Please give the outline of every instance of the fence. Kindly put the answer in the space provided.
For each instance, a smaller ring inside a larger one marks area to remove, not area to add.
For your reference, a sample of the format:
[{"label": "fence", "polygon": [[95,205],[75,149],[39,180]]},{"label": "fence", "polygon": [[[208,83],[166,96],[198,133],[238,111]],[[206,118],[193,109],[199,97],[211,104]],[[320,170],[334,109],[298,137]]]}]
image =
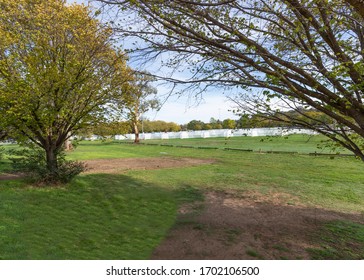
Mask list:
[{"label": "fence", "polygon": [[[239,129],[235,130],[231,129],[222,129],[210,130],[192,131],[170,132],[144,133],[140,133],[140,140],[150,140],[173,139],[203,138],[221,137],[248,136],[256,137],[259,136],[283,136],[293,134],[308,134],[310,135],[317,134],[316,132],[308,129],[302,129],[274,128],[254,128],[250,129]],[[135,140],[135,134],[127,134],[125,135],[116,135],[114,140]],[[95,136],[89,140],[96,140],[98,136]]]}]

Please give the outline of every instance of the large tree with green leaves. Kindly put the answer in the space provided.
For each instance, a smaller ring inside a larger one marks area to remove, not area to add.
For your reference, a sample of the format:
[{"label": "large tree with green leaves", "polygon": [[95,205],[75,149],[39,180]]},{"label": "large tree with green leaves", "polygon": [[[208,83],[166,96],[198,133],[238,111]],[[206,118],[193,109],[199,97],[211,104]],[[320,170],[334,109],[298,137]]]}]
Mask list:
[{"label": "large tree with green leaves", "polygon": [[122,77],[126,72],[125,58],[123,54],[113,48],[112,30],[96,20],[90,8],[83,5],[74,4],[70,5],[64,0],[0,0],[0,104],[1,126],[6,127],[11,127],[13,136],[19,141],[26,143],[31,142],[45,150],[47,166],[51,174],[56,174],[58,170],[58,162],[57,157],[67,139],[80,129],[88,125],[97,123],[104,115],[105,104],[109,102],[125,81]]},{"label": "large tree with green leaves", "polygon": [[[233,99],[243,113],[270,118],[313,129],[327,136],[337,143],[348,149],[363,160],[364,118],[364,13],[362,0],[209,0],[200,1],[182,0],[167,1],[151,0],[145,1],[99,0],[109,7],[128,13],[129,17],[119,21],[116,27],[124,36],[134,37],[145,40],[140,49],[144,55],[171,52],[175,54],[171,59],[165,60],[166,65],[174,67],[179,65],[188,66],[193,74],[185,81],[169,80],[200,86],[204,89],[212,85],[223,85],[239,93]],[[304,121],[315,117],[306,113],[316,110],[325,114],[331,120],[328,124],[319,119]],[[286,114],[295,110],[301,117],[291,118],[297,114]]]}]

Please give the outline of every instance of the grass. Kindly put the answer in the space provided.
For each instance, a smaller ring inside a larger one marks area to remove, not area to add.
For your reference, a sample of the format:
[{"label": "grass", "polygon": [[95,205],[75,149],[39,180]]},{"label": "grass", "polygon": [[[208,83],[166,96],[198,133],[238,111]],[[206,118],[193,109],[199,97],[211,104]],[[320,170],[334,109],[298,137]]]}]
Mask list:
[{"label": "grass", "polygon": [[364,225],[359,224],[346,221],[335,221],[326,224],[319,233],[316,238],[321,244],[321,248],[313,248],[309,250],[313,259],[332,259],[330,260],[339,259],[364,259]]},{"label": "grass", "polygon": [[263,257],[255,250],[250,248],[246,250],[247,255],[248,255],[255,258],[259,259],[263,259]]},{"label": "grass", "polygon": [[[147,259],[176,221],[177,209],[180,204],[203,200],[203,191],[208,190],[220,190],[233,189],[239,192],[254,191],[269,195],[273,193],[285,193],[308,205],[349,213],[364,213],[364,196],[363,163],[351,157],[314,157],[302,154],[251,153],[222,149],[225,145],[234,148],[248,147],[254,149],[298,150],[303,153],[312,152],[321,138],[310,138],[296,135],[286,139],[275,138],[271,141],[258,141],[252,137],[244,137],[227,139],[187,139],[154,143],[173,143],[174,147],[156,145],[128,145],[117,142],[81,142],[76,150],[68,154],[69,159],[80,160],[103,158],[187,157],[212,158],[217,162],[213,164],[183,168],[130,171],[122,175],[82,175],[66,186],[55,188],[38,188],[30,186],[21,180],[9,181],[0,181],[0,258],[5,259]],[[310,252],[314,258],[356,258],[363,257],[362,251],[357,251],[354,247],[363,248],[363,230],[360,224],[343,222],[327,226],[322,233],[322,246],[315,251]],[[174,146],[187,140],[189,145],[206,146],[218,146],[221,149],[197,149],[176,147]],[[4,159],[0,161],[0,173],[11,169],[8,160]],[[349,253],[341,254],[348,242],[355,242],[355,246],[349,246]],[[334,240],[344,240],[340,244]]]},{"label": "grass", "polygon": [[212,189],[216,190],[233,189],[240,191],[256,191],[267,194],[271,192],[280,192],[287,193],[299,198],[302,202],[334,210],[347,212],[358,211],[364,211],[364,184],[362,172],[362,163],[354,158],[337,158],[332,160],[327,157],[313,157],[305,155],[267,154],[236,152],[232,151],[184,149],[180,148],[147,146],[142,149],[153,149],[158,156],[162,152],[173,157],[183,156],[188,157],[213,158],[217,160],[215,164],[171,170],[165,169],[155,170],[146,172],[134,171],[128,173],[134,177],[152,183],[156,183],[167,188],[175,186],[186,185],[199,189]]},{"label": "grass", "polygon": [[[217,138],[204,138],[182,139],[147,140],[143,143],[150,144],[168,145],[207,148],[217,148],[222,149],[226,148],[250,150],[266,152],[277,151],[287,152],[310,153],[331,153],[335,154],[336,153],[325,146],[326,137],[318,135],[310,136],[302,134],[298,134],[296,135],[289,135],[285,137],[272,136],[268,137],[233,137],[225,138],[221,137]],[[341,148],[340,153],[351,153],[342,149]]]},{"label": "grass", "polygon": [[133,179],[127,176],[119,175],[90,175],[78,177],[72,184],[61,188],[39,188],[23,186],[18,182],[10,182],[3,184],[0,190],[1,199],[0,210],[0,259],[147,259],[156,245],[161,241],[170,227],[174,224],[177,201],[174,193]]}]

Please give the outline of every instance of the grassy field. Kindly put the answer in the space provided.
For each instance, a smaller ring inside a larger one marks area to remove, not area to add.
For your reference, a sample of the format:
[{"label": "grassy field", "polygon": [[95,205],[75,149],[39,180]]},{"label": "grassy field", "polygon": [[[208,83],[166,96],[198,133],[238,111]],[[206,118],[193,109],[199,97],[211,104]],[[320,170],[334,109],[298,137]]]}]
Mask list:
[{"label": "grassy field", "polygon": [[154,247],[161,241],[169,227],[173,225],[175,219],[176,203],[172,193],[157,186],[148,186],[127,176],[119,175],[91,175],[78,178],[71,184],[62,188],[51,188],[43,189],[28,187],[14,182],[6,184],[1,187],[0,259],[147,259]]},{"label": "grassy field", "polygon": [[223,149],[228,148],[249,150],[265,152],[277,151],[288,152],[293,152],[306,154],[311,153],[330,153],[334,154],[338,152],[346,154],[351,153],[343,149],[333,151],[325,145],[327,138],[319,135],[310,136],[301,134],[291,135],[284,137],[273,136],[265,137],[252,137],[206,138],[182,139],[148,140],[144,142],[147,144],[172,145],[176,146],[213,147]]},{"label": "grassy field", "polygon": [[[198,149],[153,145],[131,145],[115,142],[82,142],[75,151],[68,154],[69,159],[80,160],[114,158],[177,157],[190,157],[215,159],[217,163],[184,168],[148,170],[133,170],[120,174],[109,175],[105,174],[82,175],[66,186],[41,188],[29,185],[21,179],[0,181],[0,259],[148,259],[152,251],[163,239],[176,221],[178,207],[183,203],[201,198],[202,193],[208,190],[236,190],[240,192],[253,191],[268,195],[272,192],[284,193],[295,197],[300,202],[313,207],[319,207],[342,213],[361,213],[364,217],[364,183],[363,176],[364,164],[352,157],[337,157],[333,159],[328,156],[317,157],[301,154],[286,154],[256,153],[217,149]],[[321,251],[312,251],[312,258],[364,258],[364,227],[360,224],[343,222],[328,225],[322,236],[317,236],[325,245]],[[185,141],[179,140],[153,143],[160,144],[210,146],[259,149],[264,150],[275,149],[281,151],[313,152],[320,139],[309,139],[298,135],[288,139],[275,138],[271,141],[257,141],[249,137],[226,139],[200,139]],[[336,239],[350,242],[353,238],[359,242],[359,251],[351,254],[336,255],[340,248],[333,249]],[[12,168],[6,159],[1,161],[0,173]]]}]

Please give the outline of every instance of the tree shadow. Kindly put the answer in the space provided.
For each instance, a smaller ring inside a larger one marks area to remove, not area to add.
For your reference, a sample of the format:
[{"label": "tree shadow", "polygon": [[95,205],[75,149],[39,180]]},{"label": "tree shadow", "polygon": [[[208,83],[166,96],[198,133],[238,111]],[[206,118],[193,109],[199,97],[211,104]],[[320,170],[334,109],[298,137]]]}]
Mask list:
[{"label": "tree shadow", "polygon": [[2,217],[0,245],[0,259],[131,259],[148,259],[153,250],[162,240],[175,222],[177,207],[174,191],[138,180],[125,175],[109,174],[91,174],[77,177],[67,185],[55,187],[35,187],[25,184],[11,188],[0,188],[1,197],[0,216]]}]

